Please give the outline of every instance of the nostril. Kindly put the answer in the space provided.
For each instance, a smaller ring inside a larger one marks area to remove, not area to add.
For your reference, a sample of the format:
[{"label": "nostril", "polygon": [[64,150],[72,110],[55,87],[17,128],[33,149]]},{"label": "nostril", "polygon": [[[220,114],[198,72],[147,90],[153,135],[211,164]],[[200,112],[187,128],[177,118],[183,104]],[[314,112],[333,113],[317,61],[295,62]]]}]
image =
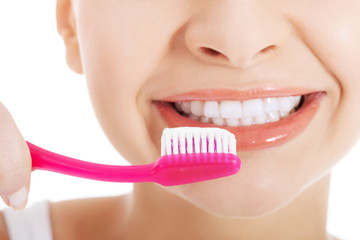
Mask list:
[{"label": "nostril", "polygon": [[214,57],[221,57],[227,59],[228,59],[225,55],[218,51],[212,48],[205,47],[201,47],[200,50],[201,53],[207,56]]},{"label": "nostril", "polygon": [[275,50],[276,48],[276,46],[275,45],[271,45],[267,47],[262,49],[260,52],[261,53],[268,53]]},{"label": "nostril", "polygon": [[217,56],[221,54],[220,52],[211,48],[203,47],[201,47],[201,51],[205,54],[211,55],[213,56]]}]

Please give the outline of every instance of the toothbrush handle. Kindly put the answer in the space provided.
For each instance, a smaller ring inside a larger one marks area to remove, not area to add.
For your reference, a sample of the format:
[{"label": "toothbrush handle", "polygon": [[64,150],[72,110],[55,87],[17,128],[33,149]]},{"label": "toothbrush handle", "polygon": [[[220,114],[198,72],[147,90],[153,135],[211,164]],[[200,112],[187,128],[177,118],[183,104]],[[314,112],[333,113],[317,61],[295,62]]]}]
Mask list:
[{"label": "toothbrush handle", "polygon": [[112,182],[148,182],[153,181],[154,175],[156,172],[153,164],[143,165],[123,166],[99,164],[79,160],[58,154],[48,151],[29,142],[27,142],[31,154],[32,162],[32,169],[35,170],[37,169],[50,171],[64,174],[78,177],[96,180]]}]

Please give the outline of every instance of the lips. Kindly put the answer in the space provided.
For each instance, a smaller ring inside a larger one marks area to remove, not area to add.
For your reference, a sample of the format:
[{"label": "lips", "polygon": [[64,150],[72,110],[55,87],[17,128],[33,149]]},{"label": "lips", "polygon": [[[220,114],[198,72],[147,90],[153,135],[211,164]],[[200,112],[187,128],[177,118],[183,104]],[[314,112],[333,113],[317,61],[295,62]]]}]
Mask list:
[{"label": "lips", "polygon": [[[260,150],[281,145],[293,139],[301,133],[309,124],[319,108],[321,100],[325,93],[312,91],[313,90],[294,88],[288,88],[286,89],[254,89],[246,91],[241,91],[224,89],[220,90],[201,90],[169,97],[159,100],[153,102],[166,123],[170,127],[219,127],[227,130],[233,133],[237,140],[237,151],[243,151]],[[241,101],[250,99],[280,96],[293,96],[296,95],[302,95],[304,99],[302,106],[297,111],[282,119],[280,121],[256,125],[232,127],[228,126],[218,126],[211,123],[206,123],[194,120],[180,114],[174,107],[174,102],[183,101],[191,101],[198,100],[202,101],[215,100],[219,101],[224,100],[237,100]]]}]

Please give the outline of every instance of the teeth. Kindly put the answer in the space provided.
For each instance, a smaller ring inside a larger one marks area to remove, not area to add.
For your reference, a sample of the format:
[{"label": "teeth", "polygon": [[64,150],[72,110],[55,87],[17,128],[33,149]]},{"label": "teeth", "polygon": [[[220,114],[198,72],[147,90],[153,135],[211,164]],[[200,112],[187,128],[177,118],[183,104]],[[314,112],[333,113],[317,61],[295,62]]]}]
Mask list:
[{"label": "teeth", "polygon": [[294,108],[293,102],[294,104],[294,102],[292,98],[278,98],[278,103],[279,111],[284,113],[285,114],[290,111],[290,110]]},{"label": "teeth", "polygon": [[253,117],[261,115],[264,113],[264,108],[262,99],[254,99],[252,100],[244,101],[243,105],[244,117]]},{"label": "teeth", "polygon": [[220,104],[220,113],[222,118],[241,118],[242,116],[242,107],[241,102],[237,101],[222,101]]},{"label": "teeth", "polygon": [[283,118],[288,116],[289,114],[289,112],[284,112],[280,111],[280,117]]},{"label": "teeth", "polygon": [[293,103],[296,108],[299,104],[301,100],[301,96],[294,96],[292,97],[294,102]]},{"label": "teeth", "polygon": [[182,111],[182,102],[176,102],[175,105],[176,110],[181,111]]},{"label": "teeth", "polygon": [[220,117],[215,117],[217,118],[212,118],[212,121],[215,125],[222,126],[224,125],[225,121],[224,119]]},{"label": "teeth", "polygon": [[275,112],[277,112],[279,108],[278,107],[278,102],[276,98],[265,98],[264,101],[264,109],[266,113]]},{"label": "teeth", "polygon": [[301,101],[301,96],[292,96],[288,97],[278,97],[259,99],[254,99],[243,101],[198,101],[176,102],[175,107],[178,111],[183,113],[190,118],[194,120],[206,123],[212,123],[219,126],[247,126],[255,124],[264,124],[270,122],[275,122],[290,115],[294,111]]},{"label": "teeth", "polygon": [[277,111],[275,112],[271,112],[267,113],[267,118],[269,121],[270,122],[275,122],[280,120],[280,116],[278,112]]},{"label": "teeth", "polygon": [[181,109],[184,113],[189,114],[191,113],[191,107],[190,109],[191,102],[182,102],[180,103],[181,105]]},{"label": "teeth", "polygon": [[190,105],[190,109],[192,114],[199,116],[202,116],[203,114],[203,107],[204,103],[200,101],[192,101]]},{"label": "teeth", "polygon": [[209,123],[210,122],[210,118],[205,116],[201,116],[200,119],[201,122],[205,123]]},{"label": "teeth", "polygon": [[220,117],[219,110],[218,102],[214,101],[206,101],[204,104],[204,116],[209,117],[207,118],[214,117]]},{"label": "teeth", "polygon": [[267,116],[264,114],[260,115],[255,117],[255,123],[258,124],[262,124],[266,123],[267,119]]},{"label": "teeth", "polygon": [[253,124],[253,121],[252,117],[243,117],[242,120],[242,124],[245,126],[249,126]]},{"label": "teeth", "polygon": [[194,120],[199,121],[201,117],[194,114],[190,114],[188,117]]},{"label": "teeth", "polygon": [[226,121],[225,119],[227,126],[231,126],[234,127],[239,126],[240,122],[240,119],[238,118],[226,118]]}]

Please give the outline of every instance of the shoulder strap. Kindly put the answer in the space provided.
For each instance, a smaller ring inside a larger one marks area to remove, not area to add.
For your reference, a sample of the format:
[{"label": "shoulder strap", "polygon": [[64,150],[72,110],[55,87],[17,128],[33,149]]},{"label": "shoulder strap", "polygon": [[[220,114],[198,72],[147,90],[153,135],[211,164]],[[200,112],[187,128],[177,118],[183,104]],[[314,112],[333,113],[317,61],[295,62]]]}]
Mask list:
[{"label": "shoulder strap", "polygon": [[52,240],[52,232],[50,219],[49,206],[49,201],[43,201],[37,203],[26,209],[22,211],[15,211],[11,209],[5,209],[3,213],[8,230],[9,236],[11,240]]}]

